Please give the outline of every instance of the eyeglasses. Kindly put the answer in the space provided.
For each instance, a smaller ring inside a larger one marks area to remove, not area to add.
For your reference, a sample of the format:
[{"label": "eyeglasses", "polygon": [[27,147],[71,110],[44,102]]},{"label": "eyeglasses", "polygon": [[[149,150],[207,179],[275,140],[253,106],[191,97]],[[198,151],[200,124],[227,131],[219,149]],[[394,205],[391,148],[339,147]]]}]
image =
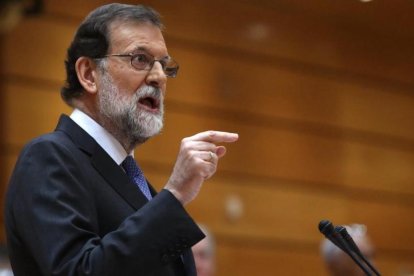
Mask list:
[{"label": "eyeglasses", "polygon": [[129,54],[114,54],[106,55],[101,58],[113,57],[111,56],[120,57],[129,57],[131,61],[131,66],[138,70],[145,70],[149,71],[152,69],[155,62],[160,62],[163,71],[167,77],[174,78],[176,77],[178,72],[179,66],[177,62],[173,59],[169,57],[163,59],[157,60],[150,55],[143,53],[131,53]]}]

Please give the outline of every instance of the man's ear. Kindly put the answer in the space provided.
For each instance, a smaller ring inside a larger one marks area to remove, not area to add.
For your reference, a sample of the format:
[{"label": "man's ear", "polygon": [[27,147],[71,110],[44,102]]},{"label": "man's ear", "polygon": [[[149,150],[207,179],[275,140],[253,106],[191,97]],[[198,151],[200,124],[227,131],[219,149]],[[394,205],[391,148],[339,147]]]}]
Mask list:
[{"label": "man's ear", "polygon": [[93,94],[97,92],[97,86],[96,82],[97,80],[97,76],[96,72],[97,68],[96,63],[91,59],[87,57],[80,57],[76,62],[75,67],[78,79],[80,83],[86,92],[90,93],[94,93]]}]

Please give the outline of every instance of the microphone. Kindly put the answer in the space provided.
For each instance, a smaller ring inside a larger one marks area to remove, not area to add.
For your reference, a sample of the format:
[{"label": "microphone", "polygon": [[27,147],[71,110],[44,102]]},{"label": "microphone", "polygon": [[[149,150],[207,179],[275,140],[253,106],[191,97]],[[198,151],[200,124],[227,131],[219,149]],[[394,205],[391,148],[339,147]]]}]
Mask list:
[{"label": "microphone", "polygon": [[370,276],[372,275],[364,264],[358,258],[358,257],[354,251],[350,249],[350,248],[340,233],[336,232],[334,227],[332,223],[328,220],[321,220],[319,224],[319,231],[329,240],[342,250],[353,259],[356,264],[363,270],[366,275]]},{"label": "microphone", "polygon": [[346,251],[346,249],[344,247],[343,242],[339,242],[343,239],[338,239],[337,237],[333,237],[338,235],[337,234],[335,231],[333,224],[328,220],[321,220],[319,224],[319,231],[329,240],[339,248],[344,251]]},{"label": "microphone", "polygon": [[375,268],[366,258],[362,253],[351,236],[348,232],[345,227],[341,226],[337,226],[333,229],[335,229],[335,232],[339,233],[351,249],[363,260],[376,275],[380,276],[380,274]]}]

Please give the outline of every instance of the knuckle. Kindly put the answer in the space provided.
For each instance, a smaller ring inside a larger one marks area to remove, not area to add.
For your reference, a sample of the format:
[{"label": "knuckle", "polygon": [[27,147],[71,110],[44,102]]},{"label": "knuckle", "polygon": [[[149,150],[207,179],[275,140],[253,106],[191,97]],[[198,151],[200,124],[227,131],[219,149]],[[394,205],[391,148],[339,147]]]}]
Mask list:
[{"label": "knuckle", "polygon": [[184,151],[190,151],[191,149],[190,144],[186,141],[185,141],[181,143],[181,149]]},{"label": "knuckle", "polygon": [[187,148],[184,149],[186,149],[185,152],[185,156],[186,158],[191,160],[195,159],[196,156],[194,151]]}]

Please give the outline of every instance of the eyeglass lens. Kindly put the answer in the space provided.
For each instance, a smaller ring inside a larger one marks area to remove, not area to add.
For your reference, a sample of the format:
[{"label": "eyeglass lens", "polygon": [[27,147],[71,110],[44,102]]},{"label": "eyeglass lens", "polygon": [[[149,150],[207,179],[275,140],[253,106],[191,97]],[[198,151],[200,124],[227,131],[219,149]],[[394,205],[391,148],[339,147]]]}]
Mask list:
[{"label": "eyeglass lens", "polygon": [[152,57],[146,54],[140,53],[139,54],[135,54],[131,56],[131,65],[135,68],[139,70],[149,70],[153,67],[154,63],[158,61],[161,65],[164,72],[168,77],[176,77],[178,71],[178,67],[179,67],[177,62],[171,58],[162,59],[160,60],[156,60]]}]

